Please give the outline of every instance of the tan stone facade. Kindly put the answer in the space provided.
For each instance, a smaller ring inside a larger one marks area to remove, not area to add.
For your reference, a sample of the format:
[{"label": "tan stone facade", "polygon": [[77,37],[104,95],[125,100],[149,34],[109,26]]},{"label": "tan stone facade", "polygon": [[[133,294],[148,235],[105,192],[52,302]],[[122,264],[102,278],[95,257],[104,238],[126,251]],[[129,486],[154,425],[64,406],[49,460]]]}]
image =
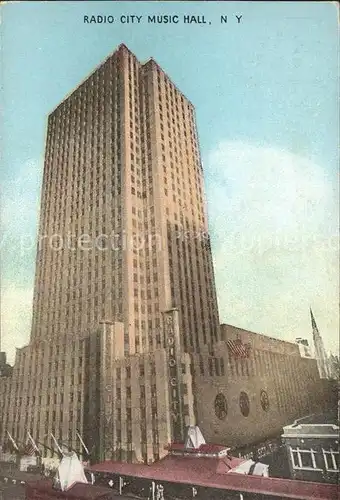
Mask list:
[{"label": "tan stone facade", "polygon": [[[319,411],[326,402],[327,395],[319,377],[316,360],[301,357],[298,345],[282,341],[227,325],[221,325],[221,341],[214,345],[212,351],[202,349],[202,353],[185,353],[178,342],[177,360],[165,346],[148,353],[140,353],[129,356],[123,354],[124,332],[122,323],[100,324],[92,335],[71,343],[64,352],[60,345],[41,343],[38,347],[28,346],[18,351],[12,377],[0,377],[0,393],[2,413],[1,441],[5,441],[6,429],[20,442],[24,442],[28,429],[36,440],[53,448],[51,431],[59,441],[81,450],[75,431],[80,432],[97,460],[111,459],[150,462],[165,455],[165,446],[177,436],[172,424],[182,419],[183,426],[198,424],[207,441],[234,447],[241,447],[280,433],[283,426],[302,416]],[[250,346],[248,357],[236,357],[228,345],[228,341],[240,339],[243,346]],[[172,390],[177,387],[180,391],[181,412],[172,404],[173,398]],[[170,369],[174,358],[178,368],[175,381]],[[52,366],[48,363],[50,347],[54,361]]]},{"label": "tan stone facade", "polygon": [[[169,378],[169,364],[172,363],[166,348],[159,348],[152,352],[124,357],[114,356],[113,347],[118,338],[114,335],[115,325],[111,328],[105,328],[90,340],[89,350],[91,367],[88,372],[91,378],[87,384],[88,393],[87,400],[89,405],[85,412],[85,420],[89,426],[84,428],[84,435],[90,446],[94,446],[96,455],[101,460],[113,458],[121,460],[150,462],[166,454],[165,446],[172,441],[174,433],[172,427],[174,416],[172,412],[172,394],[170,390],[180,386],[184,428],[194,424],[192,382],[189,353],[180,352],[178,360],[178,370],[177,381],[173,377]],[[94,431],[94,423],[99,424]],[[95,366],[100,367],[96,372]]]},{"label": "tan stone facade", "polygon": [[100,320],[121,321],[124,325],[124,354],[147,352],[162,346],[162,312],[176,305],[180,312],[180,328],[184,334],[181,341],[185,350],[193,350],[218,338],[218,316],[203,187],[203,178],[193,106],[152,59],[143,64],[123,45],[50,114],[48,124],[33,313],[32,341],[78,336],[94,330]]},{"label": "tan stone facade", "polygon": [[2,430],[1,441],[5,442],[7,430],[20,443],[25,443],[28,430],[38,442],[49,447],[53,445],[51,433],[61,442],[71,446],[77,446],[76,430],[82,432],[83,420],[85,368],[85,346],[84,339],[76,339],[68,344],[47,342],[47,341],[17,349],[12,376],[0,379],[0,387],[5,387],[4,410],[2,417]]},{"label": "tan stone facade", "polygon": [[[315,359],[301,357],[298,345],[244,330],[228,325],[221,325],[221,335],[222,341],[215,345],[212,356],[204,356],[194,355],[194,389],[196,404],[197,423],[208,441],[226,444],[232,447],[238,447],[259,441],[279,433],[285,423],[290,422],[299,416],[309,414],[319,410],[325,400]],[[242,346],[249,346],[249,353],[247,357],[236,356],[228,346],[228,341],[235,341],[238,338]],[[223,394],[226,404],[226,412],[215,411],[216,397]]]}]

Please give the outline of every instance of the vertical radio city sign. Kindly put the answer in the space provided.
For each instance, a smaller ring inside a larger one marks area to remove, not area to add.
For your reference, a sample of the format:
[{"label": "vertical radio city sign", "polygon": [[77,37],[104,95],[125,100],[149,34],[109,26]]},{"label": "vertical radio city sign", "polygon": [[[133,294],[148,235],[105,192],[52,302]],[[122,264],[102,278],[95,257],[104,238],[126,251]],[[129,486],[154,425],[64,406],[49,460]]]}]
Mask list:
[{"label": "vertical radio city sign", "polygon": [[177,441],[182,441],[184,438],[184,432],[182,393],[182,380],[181,355],[179,333],[178,309],[172,309],[163,313],[164,325],[164,334],[165,346],[167,353],[169,392],[170,416],[171,422],[172,440]]}]

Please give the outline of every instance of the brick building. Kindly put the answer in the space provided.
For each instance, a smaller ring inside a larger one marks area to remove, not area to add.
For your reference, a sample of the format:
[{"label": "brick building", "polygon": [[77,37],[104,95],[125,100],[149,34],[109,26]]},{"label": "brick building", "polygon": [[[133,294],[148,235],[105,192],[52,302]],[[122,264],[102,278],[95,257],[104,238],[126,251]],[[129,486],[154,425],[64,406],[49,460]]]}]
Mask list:
[{"label": "brick building", "polygon": [[310,415],[295,421],[290,425],[284,426],[282,438],[285,444],[290,468],[291,477],[301,480],[319,482],[332,482],[338,484],[339,468],[339,416],[334,412],[325,413]]}]

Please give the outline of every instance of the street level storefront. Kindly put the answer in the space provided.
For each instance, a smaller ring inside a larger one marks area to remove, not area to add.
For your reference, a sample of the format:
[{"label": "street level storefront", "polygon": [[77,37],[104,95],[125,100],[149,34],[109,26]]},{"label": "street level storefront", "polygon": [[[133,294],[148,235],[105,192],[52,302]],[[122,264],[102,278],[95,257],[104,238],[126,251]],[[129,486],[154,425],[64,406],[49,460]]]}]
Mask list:
[{"label": "street level storefront", "polygon": [[231,453],[235,456],[246,458],[257,459],[255,460],[261,459],[271,454],[279,451],[283,446],[280,435],[264,441],[257,443],[252,444],[254,445],[241,447],[231,449]]},{"label": "street level storefront", "polygon": [[289,462],[285,445],[282,442],[281,436],[276,436],[272,438],[250,446],[233,449],[231,451],[232,455],[254,460],[261,460],[261,462],[269,466],[269,476],[281,478],[291,478],[291,475],[289,466]]}]

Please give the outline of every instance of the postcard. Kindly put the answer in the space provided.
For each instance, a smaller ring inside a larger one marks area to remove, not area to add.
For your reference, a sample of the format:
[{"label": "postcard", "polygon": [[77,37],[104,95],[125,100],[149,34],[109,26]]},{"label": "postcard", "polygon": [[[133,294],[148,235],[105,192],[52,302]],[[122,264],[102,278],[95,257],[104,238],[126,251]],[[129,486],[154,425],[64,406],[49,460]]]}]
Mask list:
[{"label": "postcard", "polygon": [[0,450],[0,498],[59,498],[232,499],[335,499],[339,470],[339,342],[338,133],[338,10],[334,2],[312,2],[97,1],[27,2],[3,3],[1,11],[2,182],[1,223]]}]

